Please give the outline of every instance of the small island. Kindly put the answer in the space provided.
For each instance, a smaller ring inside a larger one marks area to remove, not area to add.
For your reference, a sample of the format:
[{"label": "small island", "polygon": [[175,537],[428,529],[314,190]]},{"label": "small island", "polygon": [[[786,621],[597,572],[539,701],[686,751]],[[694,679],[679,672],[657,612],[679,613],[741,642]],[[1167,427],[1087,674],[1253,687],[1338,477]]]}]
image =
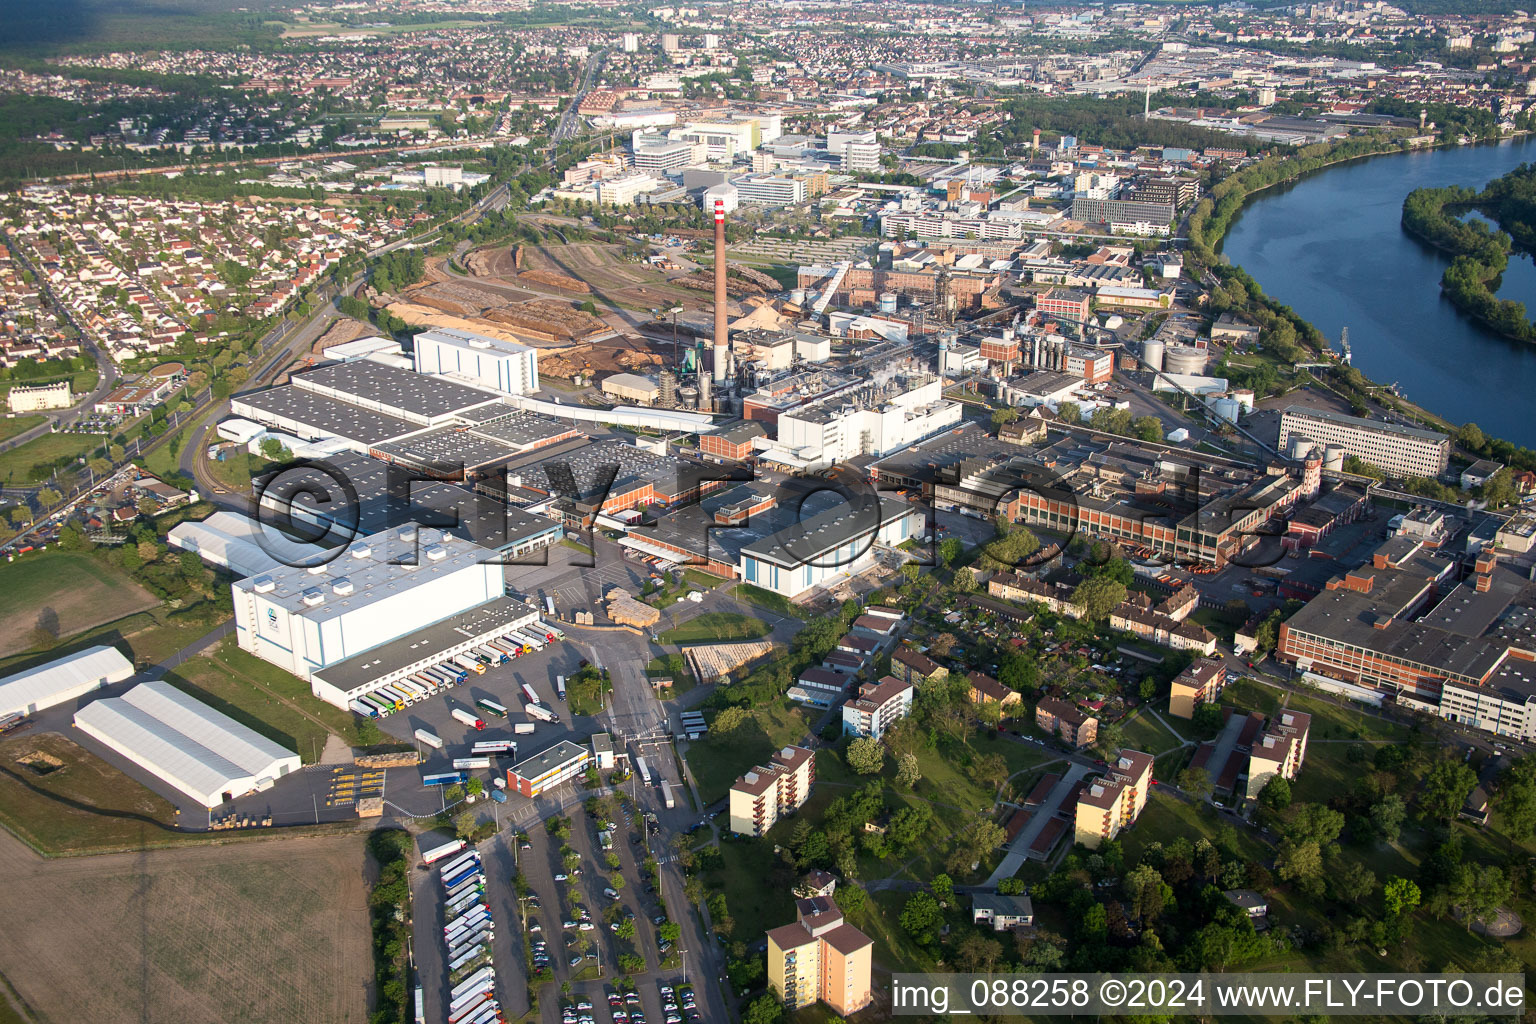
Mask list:
[{"label": "small island", "polygon": [[[1527,163],[1492,181],[1480,193],[1462,186],[1416,189],[1407,196],[1403,205],[1402,226],[1409,234],[1454,256],[1442,277],[1441,288],[1458,309],[1503,336],[1536,344],[1536,325],[1531,322],[1523,302],[1497,298],[1496,291],[1513,247],[1526,252],[1536,251],[1536,165]],[[1461,219],[1473,209],[1499,225],[1495,231],[1480,221]]]}]

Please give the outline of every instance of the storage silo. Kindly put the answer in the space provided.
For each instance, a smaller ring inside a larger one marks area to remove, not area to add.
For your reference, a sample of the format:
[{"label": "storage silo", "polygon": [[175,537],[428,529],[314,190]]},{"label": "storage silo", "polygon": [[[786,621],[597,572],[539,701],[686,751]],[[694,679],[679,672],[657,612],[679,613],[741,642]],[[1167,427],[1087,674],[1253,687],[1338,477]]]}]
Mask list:
[{"label": "storage silo", "polygon": [[881,313],[893,314],[897,311],[898,305],[898,297],[896,293],[892,292],[886,292],[880,294],[878,301],[878,308]]},{"label": "storage silo", "polygon": [[1143,345],[1142,363],[1144,369],[1156,372],[1162,371],[1164,366],[1165,346],[1161,340],[1147,340]]},{"label": "storage silo", "polygon": [[1323,465],[1324,469],[1331,471],[1343,471],[1346,450],[1341,446],[1335,444],[1325,446]]}]

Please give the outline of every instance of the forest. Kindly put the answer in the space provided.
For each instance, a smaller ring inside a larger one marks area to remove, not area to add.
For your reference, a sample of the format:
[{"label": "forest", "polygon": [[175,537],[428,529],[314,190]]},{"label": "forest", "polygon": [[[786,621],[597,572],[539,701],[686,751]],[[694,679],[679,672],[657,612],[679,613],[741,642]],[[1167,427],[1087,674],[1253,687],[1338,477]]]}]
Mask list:
[{"label": "forest", "polygon": [[[1493,180],[1480,193],[1461,186],[1413,190],[1403,202],[1402,225],[1407,233],[1454,256],[1441,279],[1442,290],[1460,311],[1506,337],[1536,344],[1536,325],[1531,322],[1523,302],[1499,298],[1496,294],[1512,248],[1536,252],[1536,165],[1522,164],[1501,178]],[[1499,225],[1497,231],[1481,221],[1464,219],[1473,210]]]}]

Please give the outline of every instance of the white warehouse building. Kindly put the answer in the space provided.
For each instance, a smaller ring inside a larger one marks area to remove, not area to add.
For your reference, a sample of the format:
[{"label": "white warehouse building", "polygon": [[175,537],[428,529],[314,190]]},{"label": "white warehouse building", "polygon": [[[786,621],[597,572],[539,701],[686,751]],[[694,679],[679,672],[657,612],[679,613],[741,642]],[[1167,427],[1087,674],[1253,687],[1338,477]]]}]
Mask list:
[{"label": "white warehouse building", "polygon": [[269,524],[260,523],[240,513],[219,511],[202,521],[184,521],[170,530],[166,539],[171,548],[196,552],[209,566],[227,570],[240,577],[249,577],[284,566],[307,565],[322,560],[333,547],[294,540]]},{"label": "white warehouse building", "polygon": [[416,335],[414,341],[414,368],[420,374],[450,374],[468,378],[504,394],[524,395],[539,391],[537,350],[531,347],[456,329],[438,328]]},{"label": "white warehouse building", "polygon": [[128,679],[134,672],[132,662],[113,646],[94,646],[25,671],[0,679],[0,719],[17,714],[28,715],[66,702],[111,684]]},{"label": "white warehouse building", "polygon": [[238,646],[308,681],[318,670],[405,635],[425,624],[486,603],[502,596],[505,588],[497,552],[437,530],[409,524],[354,541],[332,561],[312,567],[280,567],[232,584]]},{"label": "white warehouse building", "polygon": [[793,599],[814,588],[856,575],[873,566],[877,545],[894,547],[925,532],[924,511],[900,499],[881,497],[877,506],[836,508],[814,516],[747,545],[741,551],[738,569],[743,581]]},{"label": "white warehouse building", "polygon": [[74,717],[75,727],[210,809],[252,791],[261,791],[300,767],[299,756],[165,682],[153,681],[139,684],[120,697],[98,699],[78,711]]}]

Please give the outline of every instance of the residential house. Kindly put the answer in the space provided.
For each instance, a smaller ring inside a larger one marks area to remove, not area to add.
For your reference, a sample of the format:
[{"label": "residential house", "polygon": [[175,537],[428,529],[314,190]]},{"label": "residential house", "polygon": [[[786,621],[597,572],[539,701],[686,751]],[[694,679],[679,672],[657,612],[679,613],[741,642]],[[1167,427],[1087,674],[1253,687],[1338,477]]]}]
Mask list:
[{"label": "residential house", "polygon": [[1046,697],[1037,702],[1035,718],[1036,724],[1042,730],[1057,736],[1065,742],[1077,748],[1081,748],[1092,744],[1097,737],[1098,720],[1086,714],[1074,705],[1054,697]]}]

